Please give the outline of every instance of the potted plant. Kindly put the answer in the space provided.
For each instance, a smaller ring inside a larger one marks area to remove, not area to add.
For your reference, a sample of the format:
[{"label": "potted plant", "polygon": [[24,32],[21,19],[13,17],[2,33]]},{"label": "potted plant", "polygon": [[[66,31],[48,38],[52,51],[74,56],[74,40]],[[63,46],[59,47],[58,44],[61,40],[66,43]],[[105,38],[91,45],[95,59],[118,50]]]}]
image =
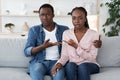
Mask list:
[{"label": "potted plant", "polygon": [[15,25],[12,23],[6,23],[5,26],[5,28],[11,32],[13,32],[13,29]]},{"label": "potted plant", "polygon": [[[104,29],[103,27],[103,33],[104,31],[105,35],[110,37],[111,36],[119,36],[120,30],[120,0],[111,0],[110,2],[106,2],[105,5],[106,7],[107,5],[108,9],[109,16],[106,20],[106,21],[103,25]],[[106,28],[109,27],[110,27],[110,30],[106,32]],[[102,3],[100,4],[101,8],[104,4]]]}]

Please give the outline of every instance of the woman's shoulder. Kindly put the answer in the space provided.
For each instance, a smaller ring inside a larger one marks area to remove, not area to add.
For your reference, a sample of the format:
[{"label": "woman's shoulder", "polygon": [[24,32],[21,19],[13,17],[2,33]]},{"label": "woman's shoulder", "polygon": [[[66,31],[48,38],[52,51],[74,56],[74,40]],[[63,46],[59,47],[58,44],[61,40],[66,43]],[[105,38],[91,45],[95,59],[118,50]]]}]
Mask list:
[{"label": "woman's shoulder", "polygon": [[88,29],[89,32],[92,33],[98,33],[98,32],[92,29]]},{"label": "woman's shoulder", "polygon": [[88,29],[87,35],[93,37],[98,37],[99,36],[99,32],[96,31],[91,29]]},{"label": "woman's shoulder", "polygon": [[73,27],[72,29],[68,29],[63,32],[67,33],[72,32],[74,31]]},{"label": "woman's shoulder", "polygon": [[73,34],[74,30],[72,29],[68,29],[64,31],[63,34],[65,35],[69,35]]}]

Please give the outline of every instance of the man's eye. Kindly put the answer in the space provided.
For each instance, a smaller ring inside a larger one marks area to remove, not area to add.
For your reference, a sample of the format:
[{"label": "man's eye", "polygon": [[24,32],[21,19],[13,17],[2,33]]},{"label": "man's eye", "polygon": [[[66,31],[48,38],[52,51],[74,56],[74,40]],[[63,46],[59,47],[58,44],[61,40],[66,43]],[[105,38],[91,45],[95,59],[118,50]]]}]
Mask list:
[{"label": "man's eye", "polygon": [[79,19],[83,19],[83,17],[79,17]]},{"label": "man's eye", "polygon": [[40,16],[45,16],[45,14],[40,14]]},{"label": "man's eye", "polygon": [[40,16],[51,16],[53,14],[40,14]]},{"label": "man's eye", "polygon": [[72,17],[73,21],[75,18],[76,17]]}]

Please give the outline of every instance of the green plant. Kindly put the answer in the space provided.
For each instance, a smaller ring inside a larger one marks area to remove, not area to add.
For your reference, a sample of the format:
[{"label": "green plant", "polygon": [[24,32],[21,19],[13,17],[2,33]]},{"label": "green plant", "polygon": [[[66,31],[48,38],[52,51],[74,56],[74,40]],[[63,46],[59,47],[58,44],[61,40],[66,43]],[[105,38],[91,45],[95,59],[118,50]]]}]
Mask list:
[{"label": "green plant", "polygon": [[[119,36],[120,28],[120,0],[111,0],[110,2],[106,2],[105,5],[106,7],[107,5],[108,9],[109,16],[106,20],[106,21],[103,25],[104,29],[103,27],[103,32],[104,32],[106,36]],[[110,31],[106,32],[106,27],[110,27]],[[100,4],[101,8],[104,4],[102,3]]]},{"label": "green plant", "polygon": [[14,24],[12,23],[7,23],[6,25],[5,23],[5,28],[10,28],[10,29],[14,27]]}]

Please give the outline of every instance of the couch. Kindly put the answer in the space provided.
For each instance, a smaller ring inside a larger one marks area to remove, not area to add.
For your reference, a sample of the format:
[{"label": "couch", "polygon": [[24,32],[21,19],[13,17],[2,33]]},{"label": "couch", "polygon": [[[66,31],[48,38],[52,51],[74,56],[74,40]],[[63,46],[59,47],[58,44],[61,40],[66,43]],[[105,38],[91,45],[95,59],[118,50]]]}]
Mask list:
[{"label": "couch", "polygon": [[[25,45],[27,37],[28,36],[23,36],[17,35],[19,36],[10,36],[12,37],[5,36],[7,37],[0,36],[0,80],[31,80],[30,76],[27,73],[26,74],[29,63],[30,58],[25,57],[23,52]],[[102,43],[103,43],[101,48],[99,49],[97,58],[98,62],[101,66],[100,71],[100,73],[91,75],[91,80],[120,80],[120,37],[106,37],[102,36]],[[45,76],[45,80],[51,80],[49,76]]]}]

